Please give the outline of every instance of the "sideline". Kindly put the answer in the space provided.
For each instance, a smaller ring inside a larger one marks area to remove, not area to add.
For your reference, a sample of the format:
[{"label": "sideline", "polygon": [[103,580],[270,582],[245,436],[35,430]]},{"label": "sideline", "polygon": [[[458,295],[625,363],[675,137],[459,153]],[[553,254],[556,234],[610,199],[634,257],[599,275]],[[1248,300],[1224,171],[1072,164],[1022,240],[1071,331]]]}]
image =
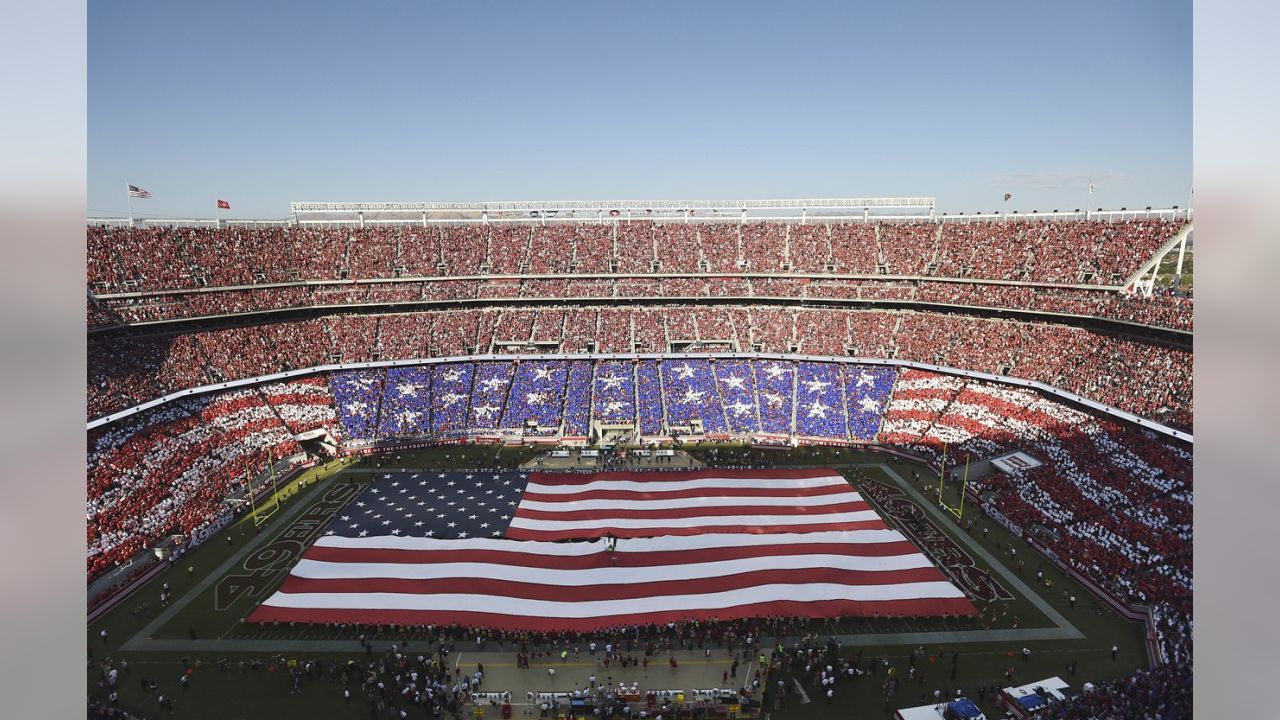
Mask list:
[{"label": "sideline", "polygon": [[[1065,634],[1057,635],[1052,638],[1025,638],[1028,639],[1078,639],[1086,637],[1059,612],[1021,580],[1016,574],[1003,563],[999,561],[973,537],[962,531],[951,534],[989,564],[992,569],[1024,596]],[[938,507],[929,501],[913,486],[887,464],[858,464],[853,467],[877,467],[883,470],[914,500],[935,518],[940,528],[952,524]],[[982,632],[1000,632],[998,631],[978,631]]]},{"label": "sideline", "polygon": [[[211,586],[220,581],[249,554],[268,542],[277,538],[279,526],[287,524],[311,505],[314,495],[309,493],[307,500],[295,503],[278,515],[271,532],[257,534],[212,571],[205,576],[124,643],[120,646],[120,650],[132,652],[154,650],[195,650],[212,649],[211,644],[219,648],[234,649],[227,646],[231,641],[207,640],[203,641],[178,641],[180,647],[174,647],[173,641],[150,639],[154,632],[166,624]],[[347,473],[347,469],[343,468],[329,477],[314,483],[316,491],[328,486]],[[235,526],[226,527],[223,532],[230,532]]]}]

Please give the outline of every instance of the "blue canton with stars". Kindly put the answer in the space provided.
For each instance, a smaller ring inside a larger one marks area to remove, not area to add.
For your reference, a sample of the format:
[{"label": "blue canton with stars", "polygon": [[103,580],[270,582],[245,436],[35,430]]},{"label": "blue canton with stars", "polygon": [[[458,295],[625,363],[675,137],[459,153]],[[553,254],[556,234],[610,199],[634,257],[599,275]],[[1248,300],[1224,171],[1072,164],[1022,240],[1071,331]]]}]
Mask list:
[{"label": "blue canton with stars", "polygon": [[435,472],[425,471],[378,473],[371,484],[332,521],[324,534],[349,537],[395,536],[445,538],[503,537],[510,524],[528,482],[528,473],[483,471]]}]

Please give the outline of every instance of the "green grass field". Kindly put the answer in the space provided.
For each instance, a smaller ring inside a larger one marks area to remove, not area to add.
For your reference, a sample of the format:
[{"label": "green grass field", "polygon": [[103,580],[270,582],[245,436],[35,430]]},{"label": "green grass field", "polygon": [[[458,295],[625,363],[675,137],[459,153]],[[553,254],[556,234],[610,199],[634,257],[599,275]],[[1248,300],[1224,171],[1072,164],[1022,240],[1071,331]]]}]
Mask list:
[{"label": "green grass field", "polygon": [[[367,717],[370,711],[364,702],[342,703],[340,680],[317,679],[292,696],[286,672],[241,670],[235,663],[277,656],[341,663],[362,657],[355,640],[318,628],[249,625],[241,619],[278,584],[307,543],[296,542],[301,529],[323,524],[379,467],[450,468],[515,465],[532,458],[534,450],[439,448],[368,462],[311,469],[282,490],[280,511],[258,530],[248,517],[186,556],[87,629],[89,694],[98,698],[99,660],[127,658],[130,670],[118,682],[121,706],[145,717],[168,716],[156,706],[159,693],[177,699],[176,717],[232,720],[236,718]],[[888,519],[909,535],[927,537],[941,548],[959,548],[965,578],[990,578],[1010,598],[976,603],[984,617],[918,620],[863,619],[812,623],[811,631],[841,637],[844,655],[889,659],[902,679],[890,708],[918,705],[937,688],[950,696],[959,687],[976,699],[978,685],[1005,685],[1005,671],[1012,666],[1019,684],[1058,674],[1074,685],[1116,678],[1146,664],[1142,627],[1110,612],[1046,560],[970,506],[959,520],[937,508],[937,497],[922,494],[938,480],[919,467],[878,454],[826,449],[804,449],[788,452],[723,448],[693,452],[708,464],[754,462],[839,468]],[[778,710],[766,705],[773,718],[816,718],[889,717],[879,675],[838,685],[833,705],[810,686],[811,703],[802,704],[793,692]],[[538,688],[542,673],[514,670],[514,655],[489,649],[480,657],[495,675],[521,687],[486,686],[489,690]],[[420,631],[375,638],[385,643],[407,640],[424,649],[428,635]],[[908,653],[922,646],[925,654],[917,664],[919,680],[906,679]],[[159,589],[167,581],[175,592],[170,608],[159,608]],[[983,706],[989,717],[1000,717],[989,693]],[[182,690],[178,681],[187,666],[192,668],[188,690]],[[142,678],[158,683],[155,693],[140,690]],[[680,686],[680,675],[658,681],[665,687]],[[1008,550],[1012,547],[1025,565],[1020,573]],[[217,669],[222,657],[233,663],[230,673]],[[1066,674],[1070,662],[1079,663],[1076,678]],[[1113,642],[1122,649],[1117,660],[1109,658]],[[959,651],[953,680],[949,657]],[[1033,650],[1029,662],[1022,661],[1021,648]],[[1041,568],[1051,588],[1035,578]],[[1078,597],[1075,608],[1066,601],[1071,593]],[[791,676],[784,670],[781,677],[793,688]],[[98,635],[101,629],[109,631],[105,644]]]}]

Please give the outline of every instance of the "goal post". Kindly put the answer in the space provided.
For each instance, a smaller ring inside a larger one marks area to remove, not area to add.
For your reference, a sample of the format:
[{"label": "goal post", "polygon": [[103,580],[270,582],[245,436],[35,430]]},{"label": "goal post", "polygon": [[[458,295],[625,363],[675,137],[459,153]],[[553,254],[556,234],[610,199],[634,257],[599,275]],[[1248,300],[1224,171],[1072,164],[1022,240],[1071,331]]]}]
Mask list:
[{"label": "goal post", "polygon": [[966,452],[964,470],[959,499],[955,505],[948,504],[944,495],[947,474],[946,469],[946,457],[947,447],[945,443],[943,454],[939,469],[938,503],[941,508],[955,516],[957,520],[961,520],[963,516],[965,497],[967,492],[970,457]]},{"label": "goal post", "polygon": [[248,496],[250,501],[255,527],[259,527],[266,522],[280,509],[280,502],[274,469],[274,461],[269,454],[268,461],[272,485],[272,501],[269,507],[265,505],[260,511],[256,505],[252,483],[252,472],[246,468],[246,477],[248,485]]}]

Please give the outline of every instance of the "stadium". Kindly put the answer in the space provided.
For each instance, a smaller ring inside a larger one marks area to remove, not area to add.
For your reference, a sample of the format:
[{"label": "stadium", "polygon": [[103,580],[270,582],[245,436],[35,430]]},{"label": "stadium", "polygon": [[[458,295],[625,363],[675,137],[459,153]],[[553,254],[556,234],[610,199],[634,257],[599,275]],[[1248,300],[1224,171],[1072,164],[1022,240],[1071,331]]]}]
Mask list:
[{"label": "stadium", "polygon": [[90,717],[204,717],[1063,718],[1191,717],[1193,224],[1190,210],[1176,207],[941,213],[931,196],[760,200],[416,202],[295,202],[281,219],[90,217],[87,224],[87,581]]}]

